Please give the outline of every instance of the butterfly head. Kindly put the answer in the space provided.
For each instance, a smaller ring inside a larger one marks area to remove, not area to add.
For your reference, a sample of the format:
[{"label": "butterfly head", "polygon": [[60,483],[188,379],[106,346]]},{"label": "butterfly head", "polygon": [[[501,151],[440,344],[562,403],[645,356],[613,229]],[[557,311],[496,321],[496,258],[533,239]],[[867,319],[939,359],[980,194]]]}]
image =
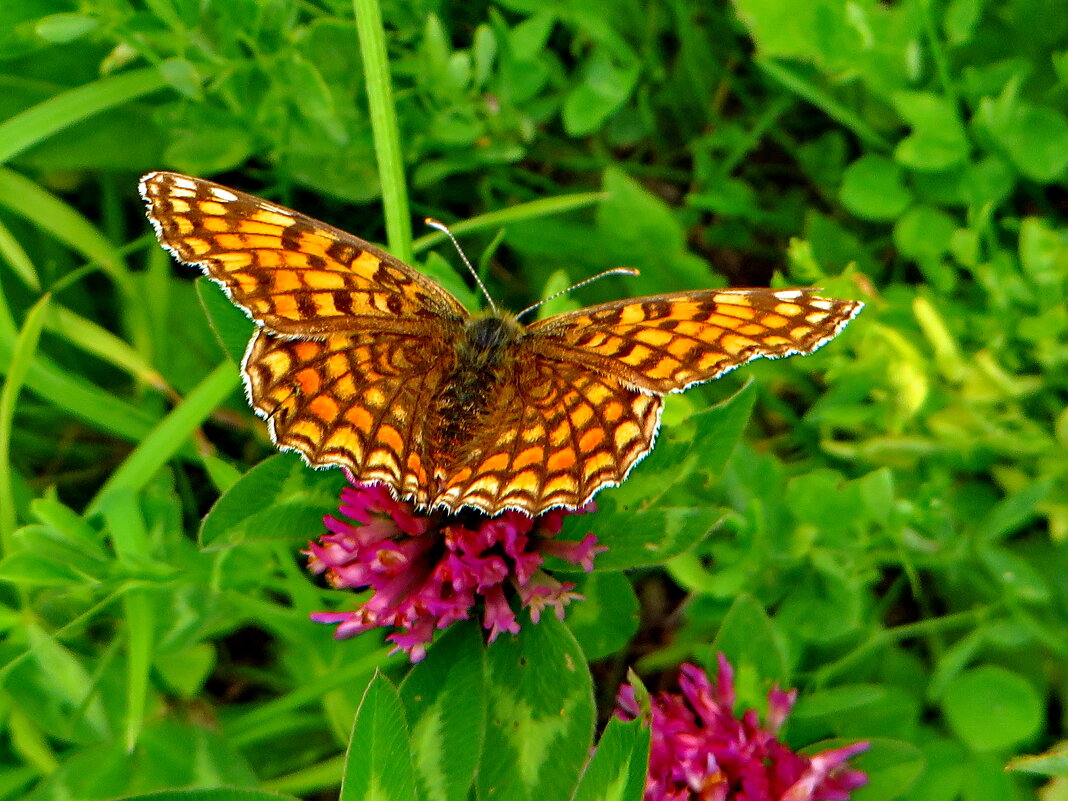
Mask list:
[{"label": "butterfly head", "polygon": [[519,339],[522,333],[522,327],[510,313],[490,313],[476,316],[467,321],[463,338],[459,344],[461,363],[474,367],[491,368],[497,365],[504,356],[509,347]]}]

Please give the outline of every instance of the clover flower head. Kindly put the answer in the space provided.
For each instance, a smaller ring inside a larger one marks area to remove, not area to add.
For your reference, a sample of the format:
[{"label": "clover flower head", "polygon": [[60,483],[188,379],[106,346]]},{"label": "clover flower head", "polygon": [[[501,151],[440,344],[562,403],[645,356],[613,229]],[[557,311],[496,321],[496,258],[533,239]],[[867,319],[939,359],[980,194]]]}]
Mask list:
[{"label": "clover flower head", "polygon": [[581,597],[574,592],[575,584],[555,580],[542,569],[545,555],[552,555],[592,571],[594,556],[603,550],[592,533],[579,542],[556,541],[565,515],[593,511],[593,503],[577,511],[552,510],[535,518],[511,509],[492,518],[476,513],[448,516],[441,513],[421,514],[379,484],[358,484],[349,473],[350,485],[342,489],[339,515],[323,518],[328,532],[307,548],[309,570],[325,575],[334,587],[372,590],[368,600],[352,611],[313,613],[312,620],[338,625],[334,636],[340,640],[380,626],[401,629],[387,636],[397,651],[404,651],[414,663],[422,659],[435,630],[470,617],[479,600],[483,603],[482,621],[491,642],[503,632],[517,633],[520,626],[509,602],[509,587],[537,623],[542,612],[550,606],[562,620],[566,604]]},{"label": "clover flower head", "polygon": [[[808,756],[794,752],[776,738],[796,699],[796,690],[784,691],[774,687],[768,695],[769,709],[763,726],[755,710],[747,710],[740,718],[734,714],[735,695],[732,666],[719,654],[717,679],[713,683],[704,671],[688,663],[682,666],[679,682],[681,694],[663,692],[652,698],[651,753],[644,801],[848,801],[851,791],[867,783],[867,774],[846,765],[848,758],[869,749],[866,741]],[[626,685],[619,692],[616,715],[625,720],[634,719],[640,713],[632,686]]]}]

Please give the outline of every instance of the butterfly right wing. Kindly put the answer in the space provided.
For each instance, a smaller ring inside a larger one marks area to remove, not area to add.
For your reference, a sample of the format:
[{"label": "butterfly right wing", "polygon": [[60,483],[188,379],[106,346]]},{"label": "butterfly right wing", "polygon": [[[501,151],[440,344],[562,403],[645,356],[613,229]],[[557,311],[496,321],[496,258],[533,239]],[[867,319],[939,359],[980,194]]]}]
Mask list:
[{"label": "butterfly right wing", "polygon": [[466,320],[468,313],[455,297],[434,281],[367,242],[310,217],[250,195],[208,181],[170,172],[152,172],[141,178],[140,191],[160,242],[180,261],[197,266],[224,288],[231,300],[256,321],[279,333],[292,336],[310,336],[358,330],[409,332],[422,329],[439,318]]},{"label": "butterfly right wing", "polygon": [[833,337],[863,306],[856,302],[821,298],[810,290],[711,290],[618,301],[563,314],[530,325],[517,345],[512,372],[499,382],[492,400],[493,418],[466,443],[449,469],[447,483],[432,502],[452,510],[467,504],[489,512],[512,507],[535,515],[557,506],[577,509],[601,488],[621,483],[634,465],[652,449],[659,426],[663,394],[715,377],[754,358],[809,353]]},{"label": "butterfly right wing", "polygon": [[760,289],[693,291],[611,302],[540,320],[527,327],[527,343],[534,354],[553,361],[575,361],[641,391],[659,394],[680,391],[691,385],[713,379],[756,358],[808,354],[834,338],[863,307],[861,302],[820,297],[811,289]]},{"label": "butterfly right wing", "polygon": [[347,467],[360,482],[381,482],[423,507],[429,502],[434,455],[429,446],[433,435],[427,428],[432,400],[455,365],[456,353],[447,337],[423,338],[377,332],[334,334],[314,339],[289,339],[262,328],[255,333],[242,366],[248,395],[257,413],[267,419],[272,440],[282,449],[297,450],[313,468],[334,465]]},{"label": "butterfly right wing", "polygon": [[577,362],[541,359],[521,346],[494,389],[485,421],[450,459],[431,506],[441,506],[452,512],[469,505],[492,515],[511,507],[535,516],[555,507],[576,508],[583,506],[599,489],[621,483],[635,464],[651,449],[660,421],[663,400],[658,396],[638,392]]}]

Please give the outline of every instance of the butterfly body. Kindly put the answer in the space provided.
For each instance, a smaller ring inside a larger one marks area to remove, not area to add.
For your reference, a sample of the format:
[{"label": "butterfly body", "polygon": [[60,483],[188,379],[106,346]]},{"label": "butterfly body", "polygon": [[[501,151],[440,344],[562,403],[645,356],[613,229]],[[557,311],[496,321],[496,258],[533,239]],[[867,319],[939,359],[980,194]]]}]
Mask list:
[{"label": "butterfly body", "polygon": [[516,357],[517,345],[522,335],[522,328],[510,314],[486,314],[471,318],[465,324],[462,337],[457,338],[454,365],[444,378],[430,408],[434,418],[427,427],[436,433],[432,438],[436,451],[434,463],[439,466],[436,472],[439,477],[445,474],[450,455],[459,453],[463,443],[469,439],[483,422],[481,418],[492,413],[493,388],[506,380],[514,371],[512,362]]},{"label": "butterfly body", "polygon": [[472,315],[444,288],[370,243],[297,212],[214,183],[174,173],[154,172],[142,178],[140,189],[160,241],[181,261],[201,267],[258,325],[241,366],[248,396],[279,448],[299,451],[313,467],[346,466],[360,482],[381,482],[419,506],[456,512],[467,506],[492,515],[509,508],[537,515],[553,507],[579,508],[604,486],[617,485],[653,446],[662,412],[662,395],[711,379],[755,358],[810,353],[833,338],[862,307],[860,302],[822,298],[809,289],[698,290],[611,302],[523,325],[506,312]]}]

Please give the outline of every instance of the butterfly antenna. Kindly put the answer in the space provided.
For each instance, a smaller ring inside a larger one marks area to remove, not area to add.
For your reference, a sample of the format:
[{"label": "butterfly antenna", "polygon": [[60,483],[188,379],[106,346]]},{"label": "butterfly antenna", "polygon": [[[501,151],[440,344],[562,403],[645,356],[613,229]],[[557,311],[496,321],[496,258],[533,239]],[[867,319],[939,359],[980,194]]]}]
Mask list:
[{"label": "butterfly antenna", "polygon": [[446,225],[435,219],[431,218],[425,218],[425,224],[443,232],[448,236],[482,292],[487,299],[489,304],[495,315],[499,313],[495,304],[487,289],[451,231]]},{"label": "butterfly antenna", "polygon": [[621,274],[635,276],[640,274],[640,271],[635,268],[625,267],[619,267],[606,270],[549,296],[516,314],[515,317],[517,319],[546,303],[570,292],[593,282],[607,276]]}]

